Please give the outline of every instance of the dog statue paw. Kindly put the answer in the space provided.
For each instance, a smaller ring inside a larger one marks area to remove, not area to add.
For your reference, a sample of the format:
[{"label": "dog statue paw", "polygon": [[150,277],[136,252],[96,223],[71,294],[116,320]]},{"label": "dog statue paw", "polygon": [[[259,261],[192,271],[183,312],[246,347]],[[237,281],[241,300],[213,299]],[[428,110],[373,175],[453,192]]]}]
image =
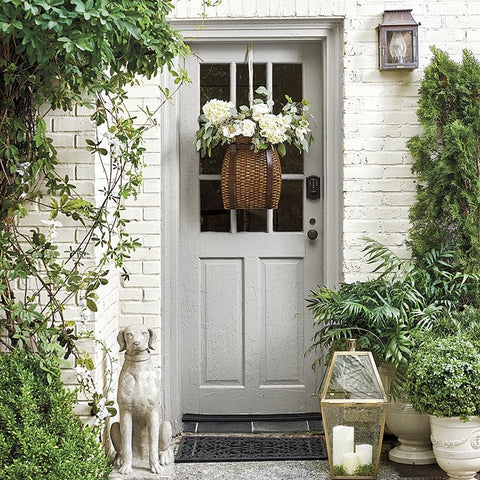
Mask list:
[{"label": "dog statue paw", "polygon": [[168,447],[168,449],[161,451],[160,450],[159,459],[160,465],[165,466],[174,463],[174,454],[172,449]]}]

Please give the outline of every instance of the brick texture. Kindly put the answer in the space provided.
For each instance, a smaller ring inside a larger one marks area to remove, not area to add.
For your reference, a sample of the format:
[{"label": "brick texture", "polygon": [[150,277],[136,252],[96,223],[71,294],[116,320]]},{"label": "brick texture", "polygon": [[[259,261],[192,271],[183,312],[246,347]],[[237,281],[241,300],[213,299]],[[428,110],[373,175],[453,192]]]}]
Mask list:
[{"label": "brick texture", "polygon": [[[455,0],[412,1],[408,4],[416,21],[422,23],[419,29],[420,67],[417,71],[380,72],[377,67],[377,44],[375,27],[381,22],[384,9],[398,9],[398,2],[373,0],[359,2],[343,0],[222,0],[220,7],[206,7],[207,18],[311,17],[334,16],[344,18],[344,80],[343,91],[344,137],[343,170],[343,274],[346,281],[365,278],[371,270],[362,257],[363,237],[367,235],[384,243],[402,255],[409,255],[404,245],[409,228],[408,210],[414,198],[415,183],[410,171],[411,159],[406,147],[407,139],[420,131],[415,115],[418,89],[424,69],[431,57],[430,46],[434,45],[447,51],[456,61],[461,58],[462,49],[467,48],[480,58],[479,1]],[[160,326],[161,282],[161,143],[159,127],[154,127],[147,135],[145,184],[137,201],[128,203],[127,217],[132,220],[127,229],[143,243],[127,262],[126,268],[132,272],[131,281],[123,284],[116,276],[112,280],[112,287],[105,295],[102,314],[96,315],[97,327],[109,346],[115,349],[116,329],[133,321],[143,322],[158,330]],[[94,174],[92,157],[84,149],[86,139],[95,136],[87,108],[78,108],[75,116],[64,112],[49,112],[48,123],[66,173],[76,178],[83,193],[94,195],[99,181]],[[159,97],[157,80],[151,79],[130,91],[129,109],[141,118],[141,107],[147,105],[153,109]],[[201,25],[202,0],[178,0],[171,19],[198,19]],[[66,230],[65,242],[72,242],[72,234]],[[42,216],[37,212],[36,221]]]}]

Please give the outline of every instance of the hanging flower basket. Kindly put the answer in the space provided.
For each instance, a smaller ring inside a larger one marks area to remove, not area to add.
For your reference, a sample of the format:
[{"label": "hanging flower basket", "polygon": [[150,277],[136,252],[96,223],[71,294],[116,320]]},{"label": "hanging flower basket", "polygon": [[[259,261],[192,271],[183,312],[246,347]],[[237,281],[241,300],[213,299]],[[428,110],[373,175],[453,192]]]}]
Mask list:
[{"label": "hanging flower basket", "polygon": [[310,127],[305,115],[308,110],[308,101],[295,102],[286,95],[286,103],[278,114],[272,113],[273,102],[268,91],[262,86],[255,91],[265,97],[266,101],[259,99],[253,100],[250,107],[243,105],[236,109],[233,103],[216,99],[209,100],[203,107],[203,112],[199,119],[201,125],[196,134],[196,146],[203,156],[211,155],[212,149],[218,145],[229,144],[223,161],[221,178],[222,196],[225,209],[263,209],[278,208],[281,186],[281,168],[279,155],[286,155],[286,144],[294,145],[300,152],[307,151],[312,140]]},{"label": "hanging flower basket", "polygon": [[276,147],[270,147],[264,150],[255,151],[254,147],[248,138],[241,138],[227,148],[222,164],[221,179],[222,198],[225,209],[277,209],[280,197],[282,176],[280,159]]}]

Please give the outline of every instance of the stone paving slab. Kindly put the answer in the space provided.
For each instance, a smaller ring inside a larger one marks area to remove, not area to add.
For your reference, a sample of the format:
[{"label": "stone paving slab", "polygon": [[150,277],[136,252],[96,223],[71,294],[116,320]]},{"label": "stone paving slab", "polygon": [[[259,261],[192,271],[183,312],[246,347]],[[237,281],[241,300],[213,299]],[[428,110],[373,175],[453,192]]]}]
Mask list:
[{"label": "stone paving slab", "polygon": [[[157,480],[169,478],[179,480],[330,480],[330,475],[327,461],[281,461],[279,462],[241,462],[207,463],[177,464],[165,468],[171,468],[170,472],[158,475],[153,474],[148,471],[147,465],[135,470],[133,474],[128,476],[121,475],[117,472],[111,475],[111,479],[118,480]],[[447,480],[448,476],[436,466],[403,466],[394,465],[392,461],[380,465],[378,480]]]},{"label": "stone paving slab", "polygon": [[[134,472],[130,475],[119,475],[117,468],[110,476],[110,480],[162,480],[166,479],[185,480],[329,480],[331,479],[327,460],[316,461],[276,461],[197,463],[183,463],[166,466],[161,474],[152,474],[149,470],[147,461],[134,465]],[[393,445],[384,445],[378,476],[378,480],[448,480],[448,476],[436,465],[404,465],[392,462],[388,458],[388,451]],[[480,480],[480,475],[476,475],[476,479]]]}]

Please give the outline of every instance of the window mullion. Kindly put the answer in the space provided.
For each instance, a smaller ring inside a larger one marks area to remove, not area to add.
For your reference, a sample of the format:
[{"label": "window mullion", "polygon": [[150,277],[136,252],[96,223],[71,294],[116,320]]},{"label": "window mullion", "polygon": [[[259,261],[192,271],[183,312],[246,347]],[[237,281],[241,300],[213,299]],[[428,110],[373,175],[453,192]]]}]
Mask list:
[{"label": "window mullion", "polygon": [[[230,101],[236,105],[237,89],[237,84],[236,63],[231,61],[230,66]],[[230,210],[230,215],[231,233],[237,233],[237,213],[235,209]]]}]

